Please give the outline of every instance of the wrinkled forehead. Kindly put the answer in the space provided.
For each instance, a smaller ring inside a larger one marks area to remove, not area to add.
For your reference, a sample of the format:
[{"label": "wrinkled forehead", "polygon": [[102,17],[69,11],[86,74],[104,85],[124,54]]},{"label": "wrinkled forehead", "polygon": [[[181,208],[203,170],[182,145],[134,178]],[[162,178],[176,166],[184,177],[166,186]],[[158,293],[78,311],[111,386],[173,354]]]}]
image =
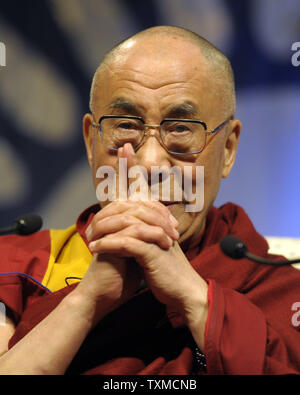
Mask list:
[{"label": "wrinkled forehead", "polygon": [[135,82],[152,89],[158,89],[165,86],[174,86],[174,89],[179,84],[189,83],[198,84],[208,89],[212,79],[210,75],[210,68],[208,63],[197,46],[192,44],[188,41],[175,39],[171,37],[162,37],[160,40],[151,38],[138,41],[131,39],[104,61],[97,71],[98,88],[100,89],[122,81]]},{"label": "wrinkled forehead", "polygon": [[[192,32],[188,32],[183,29],[171,27],[159,27],[141,32],[126,40],[112,49],[106,56],[95,74],[90,94],[90,110],[98,108],[101,99],[109,89],[110,85],[122,80],[133,81],[139,80],[144,85],[154,89],[169,85],[176,86],[176,81],[180,83],[190,82],[197,89],[201,96],[205,95],[205,100],[214,106],[215,112],[227,116],[235,113],[235,93],[233,72],[229,61],[223,53],[206,40]],[[165,94],[167,88],[163,89]]]},{"label": "wrinkled forehead", "polygon": [[212,74],[210,65],[197,46],[189,41],[176,38],[163,36],[159,39],[151,37],[140,40],[130,39],[120,48],[107,58],[98,69],[96,81],[92,89],[93,104],[95,115],[101,112],[101,108],[108,105],[119,96],[123,97],[125,88],[127,93],[126,98],[132,98],[140,93],[139,99],[143,96],[146,104],[148,98],[152,97],[155,90],[157,99],[162,103],[172,100],[197,102],[203,111],[207,113],[212,103],[215,110],[217,110],[219,100],[216,96],[217,91],[215,81]]}]

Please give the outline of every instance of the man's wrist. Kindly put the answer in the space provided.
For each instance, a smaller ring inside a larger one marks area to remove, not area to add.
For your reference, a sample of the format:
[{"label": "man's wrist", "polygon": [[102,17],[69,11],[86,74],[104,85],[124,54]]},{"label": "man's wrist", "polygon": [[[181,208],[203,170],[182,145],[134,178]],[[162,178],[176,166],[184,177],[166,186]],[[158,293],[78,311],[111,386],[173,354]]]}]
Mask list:
[{"label": "man's wrist", "polygon": [[183,314],[186,324],[189,328],[193,336],[195,341],[201,350],[204,351],[204,339],[205,327],[207,319],[208,313],[208,300],[207,296],[208,286],[204,280],[200,278],[201,282],[198,287],[193,290],[191,289],[187,298],[185,302],[183,310]]},{"label": "man's wrist", "polygon": [[80,318],[86,320],[88,325],[92,328],[94,326],[109,313],[118,307],[121,303],[121,299],[114,300],[104,296],[100,297],[93,297],[89,292],[84,292],[82,288],[78,286],[65,298],[65,302],[69,305],[69,307],[75,310]]},{"label": "man's wrist", "polygon": [[86,297],[85,295],[75,288],[72,292],[67,295],[62,302],[68,310],[73,312],[73,315],[76,315],[76,319],[86,322],[87,327],[92,328],[94,324],[96,311],[96,302],[91,299]]}]

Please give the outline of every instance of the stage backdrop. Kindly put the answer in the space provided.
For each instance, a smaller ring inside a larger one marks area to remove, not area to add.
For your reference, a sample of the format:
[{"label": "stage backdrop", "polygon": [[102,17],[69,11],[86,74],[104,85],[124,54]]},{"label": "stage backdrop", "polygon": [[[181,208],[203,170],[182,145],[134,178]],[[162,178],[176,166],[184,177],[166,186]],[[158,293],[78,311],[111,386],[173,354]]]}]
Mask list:
[{"label": "stage backdrop", "polygon": [[160,24],[172,24],[188,28],[204,36],[226,53],[232,62],[236,77],[237,99],[237,116],[242,120],[243,128],[236,165],[229,178],[223,181],[216,205],[232,200],[244,207],[260,232],[266,235],[300,236],[300,68],[295,43],[300,42],[300,0],[226,0],[22,0],[0,0],[0,36],[2,61],[0,68],[0,226],[8,225],[15,217],[27,212],[37,212],[44,217],[44,227],[64,227],[74,223],[78,213],[96,200],[82,142],[81,122],[83,114],[88,111],[89,89],[93,73],[103,55],[111,46],[141,29]]}]

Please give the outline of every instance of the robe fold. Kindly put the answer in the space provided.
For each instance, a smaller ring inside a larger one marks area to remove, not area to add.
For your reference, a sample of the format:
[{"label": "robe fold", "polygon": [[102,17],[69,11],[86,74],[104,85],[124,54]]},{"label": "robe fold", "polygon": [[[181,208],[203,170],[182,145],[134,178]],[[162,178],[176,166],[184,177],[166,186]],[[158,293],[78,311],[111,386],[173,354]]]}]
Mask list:
[{"label": "robe fold", "polygon": [[[233,260],[224,256],[218,244],[227,233],[241,238],[253,254],[279,261],[284,257],[268,254],[268,243],[256,230],[244,210],[238,205],[228,203],[218,208],[212,207],[208,213],[205,231],[189,248],[186,255],[194,269],[207,281],[209,309],[205,330],[205,368],[197,362],[196,353],[197,347],[189,330],[181,318],[157,301],[149,289],[142,289],[121,306],[102,319],[88,335],[65,374],[126,374],[130,375],[165,374],[300,374],[300,318],[295,320],[296,311],[291,307],[300,300],[300,271],[291,266],[276,267],[252,262],[247,259]],[[74,289],[87,270],[91,258],[84,232],[99,207],[95,205],[83,212],[75,225],[63,230],[54,229],[38,232],[29,236],[5,236],[0,239],[0,300],[6,307],[16,324],[16,331],[9,343],[10,349],[52,311],[68,293]]]}]

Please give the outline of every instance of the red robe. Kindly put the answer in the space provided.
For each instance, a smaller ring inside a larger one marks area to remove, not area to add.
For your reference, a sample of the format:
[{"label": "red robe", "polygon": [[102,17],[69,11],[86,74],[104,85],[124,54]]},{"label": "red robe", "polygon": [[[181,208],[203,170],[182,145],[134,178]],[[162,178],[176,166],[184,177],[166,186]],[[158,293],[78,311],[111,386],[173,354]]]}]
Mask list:
[{"label": "red robe", "polygon": [[[267,254],[268,245],[264,238],[256,232],[244,209],[229,202],[219,208],[212,207],[209,212],[205,231],[202,237],[191,245],[186,254],[192,266],[209,284],[208,294],[209,310],[205,333],[205,357],[207,366],[204,370],[195,360],[196,345],[188,329],[184,325],[180,317],[173,314],[157,301],[148,289],[143,289],[122,306],[104,318],[89,334],[68,369],[68,374],[294,374],[300,374],[300,317],[291,307],[300,300],[300,271],[290,266],[275,267],[255,263],[245,259],[236,261],[224,256],[218,244],[224,235],[232,234],[242,239],[253,254],[280,261],[282,257]],[[7,236],[0,239],[1,262],[0,285],[0,299],[12,313],[17,325],[15,335],[10,339],[9,348],[13,346],[56,307],[63,297],[76,287],[76,283],[52,292],[45,284],[44,280],[51,254],[51,232],[43,231],[24,238],[20,236]],[[77,231],[86,244],[84,231],[99,207],[95,205],[81,214],[76,225]],[[65,248],[63,244],[58,252],[59,257]]]}]

